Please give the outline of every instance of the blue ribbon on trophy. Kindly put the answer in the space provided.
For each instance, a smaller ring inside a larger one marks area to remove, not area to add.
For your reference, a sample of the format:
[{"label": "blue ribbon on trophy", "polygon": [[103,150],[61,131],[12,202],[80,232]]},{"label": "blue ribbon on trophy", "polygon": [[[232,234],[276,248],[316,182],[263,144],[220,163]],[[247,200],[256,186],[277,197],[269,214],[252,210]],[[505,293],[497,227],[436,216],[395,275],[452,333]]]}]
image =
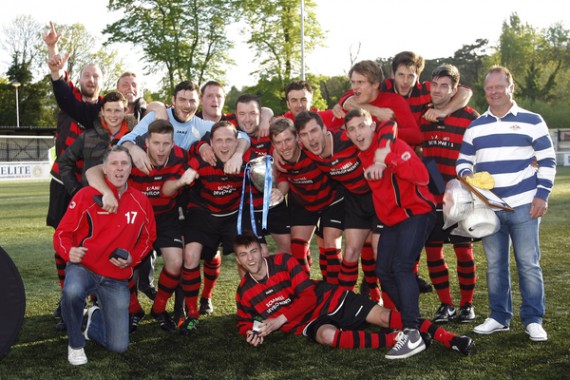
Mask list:
[{"label": "blue ribbon on trophy", "polygon": [[237,227],[237,233],[241,235],[242,229],[242,219],[246,188],[248,188],[249,197],[250,213],[252,231],[256,236],[261,237],[257,230],[255,218],[253,199],[253,192],[252,183],[259,191],[263,192],[262,225],[262,229],[267,229],[267,220],[269,209],[272,205],[270,204],[273,181],[272,175],[273,163],[273,157],[269,155],[261,156],[249,161],[244,168],[244,174],[242,186],[242,191],[238,214]]}]

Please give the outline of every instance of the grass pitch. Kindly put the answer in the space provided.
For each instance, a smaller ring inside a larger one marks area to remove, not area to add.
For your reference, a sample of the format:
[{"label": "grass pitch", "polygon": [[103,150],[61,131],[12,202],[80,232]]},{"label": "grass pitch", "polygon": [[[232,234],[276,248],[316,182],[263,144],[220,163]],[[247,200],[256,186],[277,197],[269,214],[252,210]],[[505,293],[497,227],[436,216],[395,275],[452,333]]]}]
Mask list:
[{"label": "grass pitch", "polygon": [[[73,367],[67,363],[67,339],[65,333],[56,331],[52,313],[60,296],[53,256],[52,240],[53,229],[45,226],[49,187],[48,182],[1,182],[0,187],[0,245],[7,251],[18,267],[25,285],[27,299],[26,318],[18,341],[0,364],[0,379],[65,379],[78,378],[101,379],[419,379],[570,379],[570,330],[569,325],[570,291],[570,168],[559,168],[549,212],[543,219],[541,230],[542,264],[546,287],[547,309],[544,325],[549,335],[549,342],[536,344],[529,340],[517,315],[513,318],[510,331],[486,336],[479,336],[471,332],[474,324],[449,323],[446,328],[461,335],[469,335],[476,340],[477,352],[473,357],[464,357],[435,342],[426,352],[403,361],[391,361],[384,359],[385,350],[336,350],[323,347],[304,338],[274,332],[261,347],[250,347],[237,332],[235,324],[235,291],[239,281],[233,256],[225,257],[220,278],[214,292],[215,314],[202,319],[196,334],[190,337],[164,333],[150,317],[146,317],[131,338],[129,349],[125,354],[112,354],[91,342],[87,342],[86,353],[90,363],[80,367]],[[489,315],[486,290],[486,261],[480,243],[475,243],[478,280],[474,302],[479,324]],[[439,305],[435,292],[420,296],[420,308],[424,316],[431,318]],[[446,250],[454,299],[459,299],[454,256],[449,246]],[[513,266],[514,308],[518,312],[520,302],[516,273]],[[141,294],[142,305],[149,314],[151,303]],[[420,265],[422,277],[428,278],[424,256]],[[313,246],[314,263],[318,262],[318,250]],[[318,277],[317,268],[313,266],[314,277]],[[161,266],[159,258],[157,272]]]}]

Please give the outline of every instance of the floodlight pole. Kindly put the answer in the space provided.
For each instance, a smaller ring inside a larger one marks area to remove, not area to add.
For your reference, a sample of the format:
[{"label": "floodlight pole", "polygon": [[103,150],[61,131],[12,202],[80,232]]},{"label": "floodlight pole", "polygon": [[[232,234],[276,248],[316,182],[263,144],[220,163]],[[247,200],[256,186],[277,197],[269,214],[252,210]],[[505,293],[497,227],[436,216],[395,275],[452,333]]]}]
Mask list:
[{"label": "floodlight pole", "polygon": [[16,110],[17,124],[17,128],[21,127],[20,126],[19,119],[19,104],[18,89],[21,85],[21,83],[16,81],[12,82],[12,86],[15,88],[16,104]]},{"label": "floodlight pole", "polygon": [[305,78],[305,72],[304,51],[304,0],[301,0],[300,5],[301,9],[300,10],[301,15],[300,24],[300,29],[301,49],[301,78],[304,82]]}]

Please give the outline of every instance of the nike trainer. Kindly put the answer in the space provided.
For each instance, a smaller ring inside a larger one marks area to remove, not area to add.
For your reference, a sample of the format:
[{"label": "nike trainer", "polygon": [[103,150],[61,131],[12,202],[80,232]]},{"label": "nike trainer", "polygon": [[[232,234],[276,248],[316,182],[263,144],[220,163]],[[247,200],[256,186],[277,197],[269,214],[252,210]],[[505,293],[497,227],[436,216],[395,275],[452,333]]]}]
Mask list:
[{"label": "nike trainer", "polygon": [[397,342],[385,356],[386,359],[404,359],[412,356],[426,349],[426,346],[421,336],[419,331],[416,329],[405,329],[404,331],[399,333]]}]

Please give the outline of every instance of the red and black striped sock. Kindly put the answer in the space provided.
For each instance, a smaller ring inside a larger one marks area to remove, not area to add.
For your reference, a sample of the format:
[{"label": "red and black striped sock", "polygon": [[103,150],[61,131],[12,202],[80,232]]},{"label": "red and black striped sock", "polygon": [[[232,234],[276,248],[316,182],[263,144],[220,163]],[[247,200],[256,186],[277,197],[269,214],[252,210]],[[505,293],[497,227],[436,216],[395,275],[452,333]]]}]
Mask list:
[{"label": "red and black striped sock", "polygon": [[339,286],[340,286],[348,290],[353,290],[358,278],[358,261],[354,262],[349,262],[343,259],[340,267],[339,280]]},{"label": "red and black striped sock", "polygon": [[216,256],[211,260],[205,260],[203,265],[204,279],[204,285],[202,290],[201,297],[206,298],[212,298],[212,292],[215,285],[220,275],[221,270],[221,266],[222,260],[220,256]]},{"label": "red and black striped sock", "polygon": [[307,256],[310,255],[309,242],[305,240],[296,238],[291,240],[291,253],[297,260],[303,269],[310,275],[310,268],[307,261]]},{"label": "red and black striped sock", "polygon": [[340,273],[341,269],[342,255],[342,250],[335,248],[325,248],[326,266],[327,277],[326,280],[327,282],[335,285],[339,284]]},{"label": "red and black striped sock", "polygon": [[437,293],[441,303],[453,305],[450,289],[449,280],[449,273],[447,264],[444,258],[444,251],[443,242],[428,242],[425,246],[429,275],[432,283]]},{"label": "red and black striped sock", "polygon": [[198,296],[201,284],[201,278],[200,267],[199,265],[194,268],[190,269],[183,267],[181,275],[181,286],[184,293],[185,301],[188,308],[188,315],[195,318],[199,318],[198,305],[197,307]]},{"label": "red and black striped sock", "polygon": [[370,242],[365,242],[362,249],[361,254],[361,265],[366,283],[368,285],[369,295],[370,299],[376,302],[380,300],[381,296],[380,292],[378,279],[375,272],[376,262],[372,246]]},{"label": "red and black striped sock", "polygon": [[138,300],[137,295],[137,289],[136,282],[132,276],[131,277],[128,282],[129,289],[130,293],[129,312],[129,314],[132,314],[137,313],[142,311],[142,308]]},{"label": "red and black striped sock", "polygon": [[388,327],[389,329],[398,330],[402,330],[403,326],[403,325],[400,312],[393,309],[392,309],[390,313]]},{"label": "red and black striped sock", "polygon": [[383,307],[392,310],[396,310],[396,307],[394,302],[388,294],[387,292],[383,291],[381,292],[381,296],[383,303]]},{"label": "red and black striped sock", "polygon": [[58,254],[56,253],[54,254],[56,269],[61,289],[62,287],[63,289],[65,277],[66,261]]},{"label": "red and black striped sock", "polygon": [[395,343],[397,333],[386,333],[388,334],[368,332],[361,330],[342,330],[338,329],[335,334],[332,347],[337,348],[349,349],[358,348],[374,348],[374,349],[386,347],[392,347]]},{"label": "red and black striped sock", "polygon": [[419,330],[421,332],[427,332],[431,335],[434,340],[443,344],[448,348],[450,348],[452,338],[456,336],[456,335],[447,331],[443,328],[435,324],[428,320],[422,319],[420,317],[419,322],[420,323]]},{"label": "red and black striped sock", "polygon": [[180,274],[176,275],[170,274],[164,267],[160,274],[158,282],[158,291],[154,301],[152,309],[156,314],[160,314],[165,312],[167,303],[170,298],[174,292],[176,288],[180,282]]},{"label": "red and black striped sock", "polygon": [[473,247],[473,243],[461,243],[453,245],[457,258],[457,272],[461,296],[460,307],[468,303],[472,304],[476,282],[476,266],[474,258]]},{"label": "red and black striped sock", "polygon": [[327,266],[326,249],[323,247],[319,246],[319,268],[321,272],[322,278],[323,281],[327,281]]}]

